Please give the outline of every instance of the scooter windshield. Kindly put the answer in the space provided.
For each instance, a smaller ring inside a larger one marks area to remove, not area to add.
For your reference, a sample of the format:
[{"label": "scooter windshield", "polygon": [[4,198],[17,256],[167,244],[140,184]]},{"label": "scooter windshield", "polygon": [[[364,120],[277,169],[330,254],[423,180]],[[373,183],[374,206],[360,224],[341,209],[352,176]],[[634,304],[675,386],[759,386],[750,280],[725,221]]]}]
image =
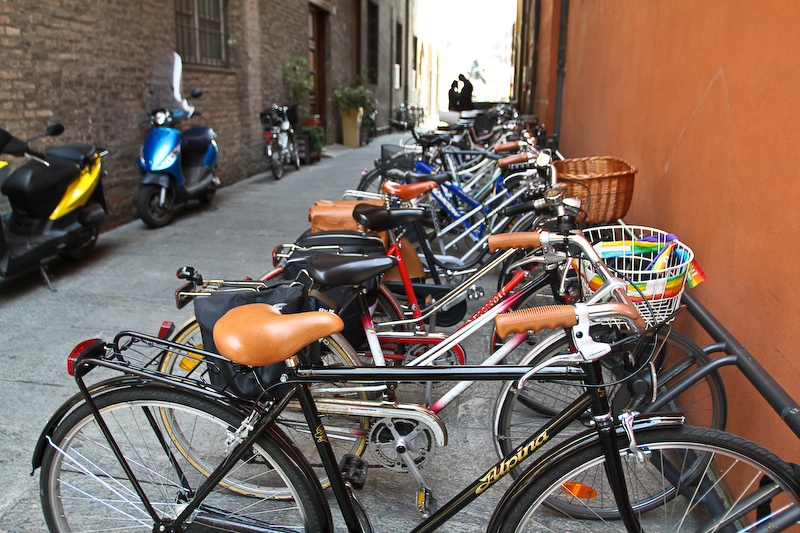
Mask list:
[{"label": "scooter windshield", "polygon": [[158,54],[154,65],[149,104],[149,113],[161,109],[172,112],[175,118],[189,118],[195,109],[181,96],[182,83],[182,60],[177,53],[169,51]]}]

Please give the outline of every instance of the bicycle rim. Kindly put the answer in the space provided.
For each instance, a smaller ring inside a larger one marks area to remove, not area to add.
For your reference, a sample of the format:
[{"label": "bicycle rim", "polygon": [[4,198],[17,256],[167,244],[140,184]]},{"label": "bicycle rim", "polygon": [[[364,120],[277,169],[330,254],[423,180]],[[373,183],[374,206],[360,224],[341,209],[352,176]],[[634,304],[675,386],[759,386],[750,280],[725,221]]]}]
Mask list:
[{"label": "bicycle rim", "polygon": [[[800,504],[797,486],[789,466],[772,453],[745,439],[712,429],[686,427],[643,432],[637,434],[637,441],[644,456],[643,463],[621,442],[620,449],[631,505],[646,532],[743,531],[760,520],[776,519],[788,506]],[[609,532],[626,531],[613,500],[604,470],[605,462],[600,446],[596,444],[548,466],[518,499],[501,527],[501,531],[576,531]]]},{"label": "bicycle rim", "polygon": [[[230,450],[229,436],[240,424],[243,416],[217,402],[164,387],[137,387],[109,392],[95,399],[103,419],[161,521],[174,519],[214,468],[224,460]],[[41,497],[46,520],[51,531],[122,530],[153,531],[154,523],[102,434],[88,406],[84,404],[66,418],[56,430],[44,459],[41,474]],[[267,432],[213,490],[200,506],[193,522],[224,524],[232,531],[243,524],[285,527],[305,527],[323,531],[330,518],[317,481],[310,469],[277,433]],[[180,451],[187,446],[205,453],[193,455]]]}]

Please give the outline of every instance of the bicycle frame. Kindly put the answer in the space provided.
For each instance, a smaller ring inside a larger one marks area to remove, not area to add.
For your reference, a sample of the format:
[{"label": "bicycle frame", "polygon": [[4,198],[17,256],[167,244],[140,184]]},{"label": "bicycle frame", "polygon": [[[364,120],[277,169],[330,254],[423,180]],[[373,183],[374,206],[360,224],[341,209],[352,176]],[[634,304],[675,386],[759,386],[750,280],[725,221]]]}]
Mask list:
[{"label": "bicycle frame", "polygon": [[[242,424],[251,428],[231,450],[226,460],[209,473],[199,487],[183,486],[195,496],[169,524],[163,524],[118,446],[111,431],[93,401],[91,388],[83,381],[83,376],[93,368],[98,366],[121,372],[120,386],[133,383],[156,382],[192,393],[207,394],[221,401],[247,403],[229,398],[202,386],[127,363],[119,347],[120,339],[128,336],[174,348],[180,345],[129,332],[122,332],[116,337],[111,355],[84,358],[76,363],[75,378],[85,401],[89,404],[103,434],[155,524],[164,526],[163,531],[178,531],[191,518],[200,526],[203,519],[193,515],[212,490],[236,465],[262,434],[269,430],[295,397],[302,407],[309,430],[315,437],[315,443],[349,531],[356,533],[364,531],[360,523],[310,391],[311,383],[348,381],[389,382],[449,381],[464,380],[499,381],[518,380],[531,372],[528,366],[463,367],[430,367],[410,369],[385,367],[324,369],[307,367],[295,368],[287,363],[286,382],[294,386],[267,406],[252,406]],[[588,408],[595,414],[596,427],[561,445],[558,453],[538,458],[535,466],[555,460],[578,441],[596,440],[602,443],[609,465],[608,478],[618,506],[625,511],[622,518],[631,532],[639,530],[638,519],[630,507],[616,439],[625,431],[613,424],[609,405],[602,388],[600,366],[598,361],[581,365],[584,372],[578,376],[557,371],[537,373],[537,379],[558,380],[580,380],[598,387],[588,387],[584,394],[532,435],[512,452],[489,468],[456,496],[416,527],[413,532],[426,532],[435,530],[510,472],[511,467],[523,463],[566,427],[581,418]],[[636,429],[682,425],[684,421],[681,415],[645,416],[637,422]],[[155,423],[151,423],[151,428],[161,440],[170,438],[159,431]],[[517,480],[508,493],[531,480]],[[173,466],[185,484],[177,461],[172,461]]]},{"label": "bicycle frame", "polygon": [[[630,531],[640,531],[639,521],[630,504],[617,446],[618,433],[611,422],[610,408],[602,388],[589,387],[585,393],[534,433],[514,450],[496,463],[450,500],[413,529],[411,533],[422,533],[436,530],[511,471],[511,467],[522,463],[564,429],[581,418],[588,408],[595,414],[597,437],[603,445],[607,460],[612,467],[608,473],[609,484],[620,509],[626,509],[621,518]],[[309,384],[324,381],[379,381],[400,382],[473,380],[472,381],[500,381],[517,380],[530,371],[529,367],[506,366],[494,367],[430,367],[414,370],[371,367],[362,372],[342,368],[334,370],[297,368],[287,381],[295,383],[295,392],[303,409],[310,432],[318,436],[315,442],[350,533],[364,532],[353,508],[319,415],[310,392]],[[584,379],[588,377],[587,383],[599,385],[598,377],[602,374],[598,361],[584,366]],[[551,373],[545,380],[576,380],[575,374]],[[683,423],[683,417],[675,416],[669,423],[679,425]],[[507,493],[515,489],[515,484]]]},{"label": "bicycle frame", "polygon": [[[509,310],[516,303],[545,287],[550,286],[555,290],[558,280],[553,280],[554,272],[549,270],[525,284],[516,294],[510,292],[524,280],[526,272],[520,271],[492,298],[454,332],[444,339],[434,338],[427,342],[416,332],[385,332],[376,334],[372,322],[371,316],[362,312],[362,317],[369,342],[371,335],[375,335],[378,342],[370,342],[373,357],[379,365],[383,359],[383,354],[376,358],[376,350],[380,353],[380,344],[394,343],[417,344],[430,344],[434,346],[404,365],[408,367],[433,365],[435,360],[452,349],[457,350],[460,346],[461,341],[473,334],[496,316]],[[487,366],[499,364],[512,351],[525,341],[526,335],[520,334],[506,342],[503,347],[486,358],[480,365]],[[439,412],[472,385],[475,381],[461,381],[429,406],[434,413]],[[513,249],[502,254],[495,260],[460,286],[462,293],[477,279],[513,254]],[[430,310],[423,316],[418,310],[413,319],[380,323],[385,327],[414,323],[421,324],[423,320],[433,314],[436,310]],[[460,295],[452,293],[433,307],[442,307]],[[410,283],[404,264],[400,269],[404,282]],[[413,296],[413,288],[407,293]],[[401,257],[399,265],[403,263]]]}]

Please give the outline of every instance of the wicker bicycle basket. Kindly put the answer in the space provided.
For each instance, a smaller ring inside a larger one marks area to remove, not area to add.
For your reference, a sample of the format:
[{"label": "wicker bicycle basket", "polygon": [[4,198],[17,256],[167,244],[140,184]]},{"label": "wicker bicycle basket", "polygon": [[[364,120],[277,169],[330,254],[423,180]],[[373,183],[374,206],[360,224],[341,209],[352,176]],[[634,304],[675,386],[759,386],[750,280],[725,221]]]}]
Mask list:
[{"label": "wicker bicycle basket", "polygon": [[597,156],[563,160],[554,162],[559,180],[567,184],[567,195],[581,199],[581,208],[587,211],[586,224],[592,225],[612,222],[624,217],[629,209],[633,194],[635,173],[639,170],[622,159],[605,156]]},{"label": "wicker bicycle basket", "polygon": [[[672,235],[660,230],[646,227],[625,225],[596,227],[583,230],[584,237],[591,242],[605,263],[615,275],[628,281],[628,294],[649,326],[664,320],[679,307],[690,265],[694,257],[692,250]],[[580,272],[582,281],[587,292],[592,293],[602,284],[588,261],[582,261]]]}]

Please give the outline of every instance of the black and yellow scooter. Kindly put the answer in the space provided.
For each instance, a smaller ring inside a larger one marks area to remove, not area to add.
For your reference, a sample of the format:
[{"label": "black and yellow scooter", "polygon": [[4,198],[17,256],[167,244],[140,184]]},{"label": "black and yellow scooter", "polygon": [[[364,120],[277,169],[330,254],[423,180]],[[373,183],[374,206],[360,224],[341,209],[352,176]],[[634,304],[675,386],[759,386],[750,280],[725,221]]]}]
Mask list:
[{"label": "black and yellow scooter", "polygon": [[61,124],[51,124],[45,132],[24,141],[15,137],[5,130],[0,128],[0,153],[31,159],[12,172],[6,161],[0,161],[0,191],[8,200],[12,211],[2,215],[2,232],[0,236],[0,276],[9,277],[38,267],[50,289],[54,291],[43,265],[46,259],[59,255],[67,259],[76,260],[86,256],[96,244],[100,226],[108,212],[101,184],[102,168],[101,159],[108,151],[85,143],[70,143],[55,147],[43,154],[30,149],[28,142],[42,137],[59,135],[65,130]]}]

